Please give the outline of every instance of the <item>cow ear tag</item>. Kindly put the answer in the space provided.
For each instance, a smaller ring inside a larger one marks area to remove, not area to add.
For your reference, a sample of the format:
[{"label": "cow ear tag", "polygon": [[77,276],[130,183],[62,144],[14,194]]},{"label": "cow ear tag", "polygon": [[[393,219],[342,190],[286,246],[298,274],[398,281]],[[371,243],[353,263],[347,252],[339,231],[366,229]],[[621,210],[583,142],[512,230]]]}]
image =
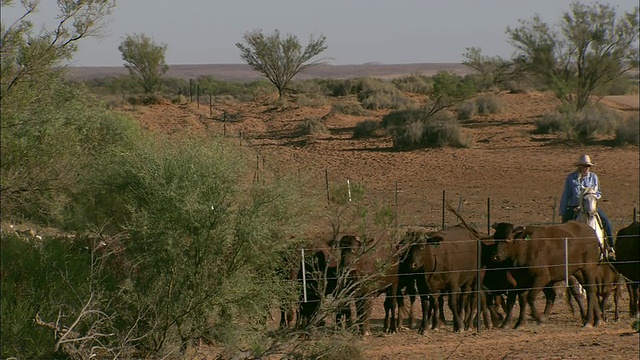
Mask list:
[{"label": "cow ear tag", "polygon": [[531,239],[530,235],[527,234],[524,239],[527,240],[531,240]]}]

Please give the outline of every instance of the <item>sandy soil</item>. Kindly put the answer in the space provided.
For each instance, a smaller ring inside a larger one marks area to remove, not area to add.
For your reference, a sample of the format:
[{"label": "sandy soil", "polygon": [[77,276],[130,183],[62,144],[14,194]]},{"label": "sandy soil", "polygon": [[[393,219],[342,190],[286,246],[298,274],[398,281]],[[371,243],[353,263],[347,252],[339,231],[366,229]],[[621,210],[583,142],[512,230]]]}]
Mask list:
[{"label": "sandy soil", "polygon": [[[426,149],[407,152],[394,151],[389,137],[355,140],[350,137],[357,122],[367,119],[380,119],[386,112],[374,112],[360,117],[332,114],[330,105],[317,108],[296,107],[274,110],[270,102],[240,103],[218,103],[214,107],[189,105],[159,105],[128,110],[148,128],[165,132],[225,132],[230,136],[242,135],[242,143],[252,146],[264,167],[281,172],[311,171],[317,180],[308,186],[323,191],[327,173],[331,187],[349,180],[364,185],[371,201],[394,204],[397,187],[398,224],[442,225],[442,196],[458,208],[467,221],[484,230],[489,222],[505,221],[523,225],[559,221],[553,205],[560,196],[565,175],[574,170],[572,164],[580,154],[588,153],[596,164],[594,170],[600,177],[603,196],[600,206],[613,222],[614,232],[630,223],[639,199],[639,155],[637,146],[612,147],[609,138],[603,138],[588,146],[574,146],[554,140],[554,136],[530,134],[536,118],[554,109],[556,103],[552,95],[541,93],[499,94],[503,110],[497,115],[481,116],[463,123],[464,134],[473,142],[469,148]],[[381,335],[381,299],[376,299],[374,335],[359,340],[370,359],[639,359],[638,334],[631,331],[626,290],[623,295],[621,321],[590,329],[582,329],[577,319],[572,317],[563,301],[558,301],[547,325],[538,326],[531,322],[521,330],[494,330],[453,334],[450,326],[420,337],[415,330],[403,330],[398,335]],[[296,124],[313,117],[324,118],[330,134],[319,136],[296,136]],[[625,115],[637,112],[637,96],[611,99],[608,103]],[[225,111],[237,116],[237,121],[224,124],[219,120]],[[444,214],[446,226],[457,222],[453,215]]]}]

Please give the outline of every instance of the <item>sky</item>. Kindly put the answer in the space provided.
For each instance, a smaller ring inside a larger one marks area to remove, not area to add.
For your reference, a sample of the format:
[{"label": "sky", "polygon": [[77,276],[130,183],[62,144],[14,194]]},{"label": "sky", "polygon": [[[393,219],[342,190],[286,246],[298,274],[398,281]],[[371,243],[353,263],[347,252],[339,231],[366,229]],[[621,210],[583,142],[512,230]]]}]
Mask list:
[{"label": "sky", "polygon": [[[167,44],[166,63],[170,65],[187,64],[236,64],[243,63],[235,43],[242,42],[244,33],[256,29],[270,35],[276,28],[282,34],[294,34],[304,47],[311,36],[325,35],[327,48],[320,56],[332,65],[360,64],[372,62],[387,64],[428,63],[461,63],[467,48],[480,47],[483,55],[510,58],[514,51],[505,32],[508,27],[517,27],[519,19],[527,20],[538,14],[547,24],[558,24],[573,0],[300,0],[119,0],[103,31],[103,37],[82,39],[70,66],[122,66],[124,62],[117,48],[127,35],[144,34],[152,38],[156,44]],[[51,28],[57,12],[56,0],[41,0],[39,12],[30,18],[38,29],[43,26]],[[11,7],[3,6],[1,16],[3,25],[12,23],[22,12],[18,0],[18,4]],[[602,2],[615,6],[619,15],[638,6],[638,0],[611,0]],[[581,1],[588,5],[592,1]]]}]

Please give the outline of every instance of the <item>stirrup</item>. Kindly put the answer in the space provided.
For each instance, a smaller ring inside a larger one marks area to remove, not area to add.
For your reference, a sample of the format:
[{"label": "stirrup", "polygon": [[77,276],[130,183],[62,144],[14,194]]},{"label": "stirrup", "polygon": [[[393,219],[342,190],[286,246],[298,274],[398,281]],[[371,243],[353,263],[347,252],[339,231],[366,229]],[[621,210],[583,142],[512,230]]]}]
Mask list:
[{"label": "stirrup", "polygon": [[616,259],[616,257],[615,250],[611,248],[607,252],[607,257],[609,261],[615,261]]}]

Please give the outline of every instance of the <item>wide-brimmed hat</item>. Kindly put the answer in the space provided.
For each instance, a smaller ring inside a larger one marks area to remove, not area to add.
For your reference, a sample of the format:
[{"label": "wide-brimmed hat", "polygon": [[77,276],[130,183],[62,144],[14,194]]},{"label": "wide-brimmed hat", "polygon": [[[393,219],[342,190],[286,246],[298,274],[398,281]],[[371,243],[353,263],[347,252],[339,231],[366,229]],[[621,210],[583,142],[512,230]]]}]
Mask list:
[{"label": "wide-brimmed hat", "polygon": [[593,166],[596,164],[592,162],[589,156],[589,155],[584,154],[579,157],[577,161],[574,165],[577,166]]}]

